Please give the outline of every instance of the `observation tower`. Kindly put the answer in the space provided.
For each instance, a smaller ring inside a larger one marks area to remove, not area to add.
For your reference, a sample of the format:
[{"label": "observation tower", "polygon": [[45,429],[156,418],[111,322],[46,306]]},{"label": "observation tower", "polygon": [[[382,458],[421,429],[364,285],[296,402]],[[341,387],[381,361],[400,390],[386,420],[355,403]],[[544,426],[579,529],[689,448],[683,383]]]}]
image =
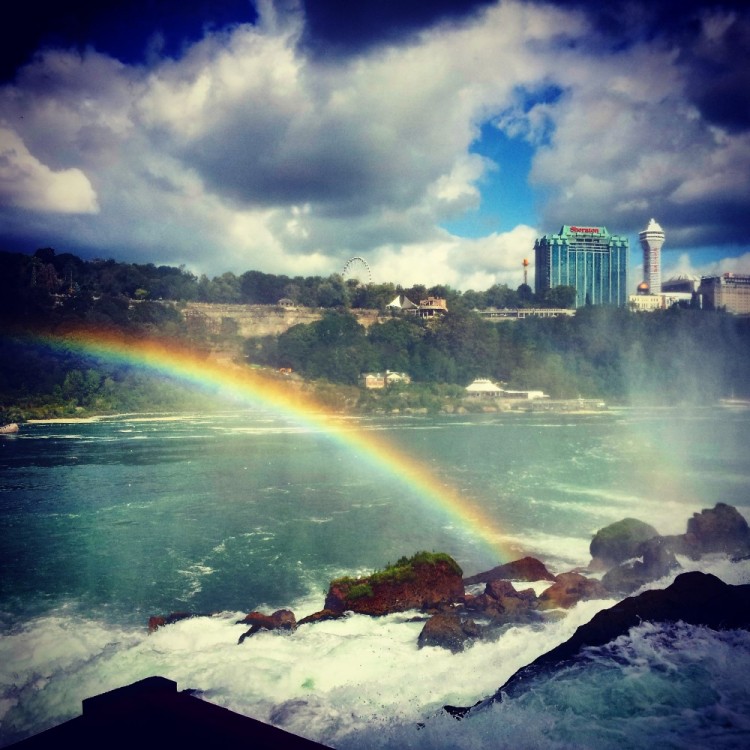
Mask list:
[{"label": "observation tower", "polygon": [[661,294],[661,275],[660,252],[665,239],[665,234],[661,226],[652,218],[649,222],[647,228],[639,233],[639,239],[643,252],[643,270],[644,282],[648,284],[650,294]]}]

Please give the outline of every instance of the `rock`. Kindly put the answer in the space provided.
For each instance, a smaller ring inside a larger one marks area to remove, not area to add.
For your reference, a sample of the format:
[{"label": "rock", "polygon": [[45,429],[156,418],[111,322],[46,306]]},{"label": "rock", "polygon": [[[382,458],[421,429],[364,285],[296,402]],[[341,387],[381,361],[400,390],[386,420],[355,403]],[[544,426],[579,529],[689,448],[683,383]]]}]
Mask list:
[{"label": "rock", "polygon": [[495,625],[511,623],[526,622],[536,618],[537,599],[533,589],[528,589],[518,592],[509,581],[500,579],[489,582],[486,586],[484,593],[478,596],[465,598],[465,609],[479,612],[486,616],[490,617]]},{"label": "rock", "polygon": [[344,612],[338,612],[328,609],[324,609],[300,619],[297,623],[298,627],[302,625],[336,619],[344,618]]},{"label": "rock", "polygon": [[543,592],[538,599],[538,608],[544,610],[548,609],[561,608],[567,609],[572,607],[578,602],[584,600],[609,597],[610,595],[599,580],[587,578],[578,573],[570,572],[557,575],[555,583]]},{"label": "rock", "polygon": [[238,643],[242,643],[244,639],[263,629],[270,630],[295,630],[297,626],[295,615],[291,610],[281,609],[269,615],[254,611],[238,622],[238,624],[250,624],[251,628],[240,637]]},{"label": "rock", "polygon": [[642,560],[624,564],[611,569],[603,576],[602,583],[607,590],[619,594],[629,594],[649,582],[665,576],[679,566],[668,539],[658,536],[641,543],[638,549],[639,555]]},{"label": "rock", "polygon": [[740,557],[750,555],[750,529],[746,520],[733,506],[723,503],[717,503],[713,509],[705,509],[698,513],[693,514],[687,525],[686,542],[688,549],[692,548],[700,553],[721,552]]},{"label": "rock", "polygon": [[696,571],[680,574],[667,589],[645,591],[637,596],[627,598],[610,608],[599,612],[586,624],[578,628],[569,640],[539,657],[529,665],[516,672],[485,705],[489,702],[501,700],[503,694],[513,696],[524,691],[532,679],[541,674],[551,672],[576,656],[583,648],[601,646],[629,632],[631,628],[645,622],[665,623],[682,621],[689,624],[705,626],[716,630],[737,629],[750,630],[750,584],[736,586],[728,585],[715,576]]},{"label": "rock", "polygon": [[455,653],[462,651],[465,647],[466,643],[481,636],[481,628],[471,619],[462,620],[458,614],[441,613],[432,616],[425,624],[418,638],[418,645],[420,649],[426,646],[437,646],[448,649]]},{"label": "rock", "polygon": [[594,567],[601,563],[605,568],[612,567],[633,558],[638,556],[638,548],[641,543],[659,535],[655,528],[639,520],[632,518],[627,518],[600,529],[590,543],[590,552],[594,561]]},{"label": "rock", "polygon": [[162,626],[173,624],[179,621],[195,617],[212,616],[209,614],[205,614],[186,612],[173,612],[166,616],[153,616],[149,618],[148,625],[149,632],[153,632]]},{"label": "rock", "polygon": [[506,579],[522,581],[555,580],[554,575],[548,571],[544,564],[535,558],[527,556],[523,558],[494,568],[490,570],[464,579],[464,585],[472,585],[478,583],[486,583],[499,579]]},{"label": "rock", "polygon": [[461,569],[451,557],[445,554],[420,552],[408,559],[404,558],[384,570],[360,579],[344,578],[332,581],[324,605],[325,609],[337,612],[349,611],[377,616],[414,609],[426,609],[438,607],[443,604],[463,602],[464,592]]}]

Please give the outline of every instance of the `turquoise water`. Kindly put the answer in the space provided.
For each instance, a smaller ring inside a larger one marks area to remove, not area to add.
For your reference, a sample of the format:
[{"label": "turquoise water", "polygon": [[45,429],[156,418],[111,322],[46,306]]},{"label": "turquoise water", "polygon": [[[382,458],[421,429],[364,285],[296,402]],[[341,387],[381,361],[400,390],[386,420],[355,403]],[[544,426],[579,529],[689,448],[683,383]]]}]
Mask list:
[{"label": "turquoise water", "polygon": [[[237,613],[290,606],[300,617],[321,608],[330,578],[367,571],[422,549],[450,552],[469,575],[505,561],[457,516],[449,514],[363,453],[312,429],[268,413],[246,412],[209,415],[132,415],[81,423],[24,425],[19,435],[0,439],[0,624],[0,745],[78,714],[81,699],[150,674],[163,674],[221,704],[337,746],[355,742],[388,716],[392,746],[435,745],[428,730],[411,740],[400,730],[446,703],[470,704],[493,692],[512,672],[565,638],[611,600],[588,603],[537,633],[515,628],[495,644],[480,644],[457,656],[415,646],[420,625],[398,615],[377,620],[359,617],[303,629],[287,638],[268,633],[237,646]],[[430,467],[437,477],[483,505],[501,528],[500,549],[538,556],[556,573],[587,563],[590,538],[598,528],[627,516],[639,517],[664,533],[682,533],[691,514],[722,500],[750,517],[750,411],[722,408],[693,410],[615,411],[589,415],[494,414],[477,416],[350,419],[351,428],[372,431]],[[144,629],[149,615],[185,610],[218,615],[187,621],[148,636]],[[746,581],[749,567],[715,559],[701,563],[732,583]],[[238,664],[238,654],[253,668],[252,687]],[[518,704],[519,717],[534,703]]]}]

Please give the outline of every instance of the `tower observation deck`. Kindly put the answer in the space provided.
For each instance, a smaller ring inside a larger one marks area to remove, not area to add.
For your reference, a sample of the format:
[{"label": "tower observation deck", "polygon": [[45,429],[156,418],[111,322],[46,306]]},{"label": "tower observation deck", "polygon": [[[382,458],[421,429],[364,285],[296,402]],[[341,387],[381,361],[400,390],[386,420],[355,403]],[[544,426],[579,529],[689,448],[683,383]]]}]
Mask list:
[{"label": "tower observation deck", "polygon": [[661,294],[661,264],[660,259],[661,249],[665,239],[665,234],[661,226],[652,218],[649,222],[647,228],[639,233],[639,239],[643,252],[643,272],[644,280],[648,285],[650,294]]}]

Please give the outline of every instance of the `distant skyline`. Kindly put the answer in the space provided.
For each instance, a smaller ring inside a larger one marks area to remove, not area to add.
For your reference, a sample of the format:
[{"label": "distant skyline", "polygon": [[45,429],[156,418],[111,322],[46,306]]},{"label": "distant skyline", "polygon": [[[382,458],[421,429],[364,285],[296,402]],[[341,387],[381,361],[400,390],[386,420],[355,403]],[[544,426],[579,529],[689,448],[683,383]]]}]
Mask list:
[{"label": "distant skyline", "polygon": [[446,284],[462,291],[523,282],[522,259],[532,259],[534,240],[567,224],[602,226],[631,240],[630,290],[642,279],[639,234],[654,217],[665,230],[661,275],[750,272],[750,14],[745,2],[587,2],[459,1],[216,0],[116,0],[107,4],[78,0],[54,8],[29,0],[0,34],[0,250],[30,252],[40,247],[127,262],[179,265],[210,276],[253,269],[292,276],[340,273],[348,257],[365,257],[375,282]]}]

